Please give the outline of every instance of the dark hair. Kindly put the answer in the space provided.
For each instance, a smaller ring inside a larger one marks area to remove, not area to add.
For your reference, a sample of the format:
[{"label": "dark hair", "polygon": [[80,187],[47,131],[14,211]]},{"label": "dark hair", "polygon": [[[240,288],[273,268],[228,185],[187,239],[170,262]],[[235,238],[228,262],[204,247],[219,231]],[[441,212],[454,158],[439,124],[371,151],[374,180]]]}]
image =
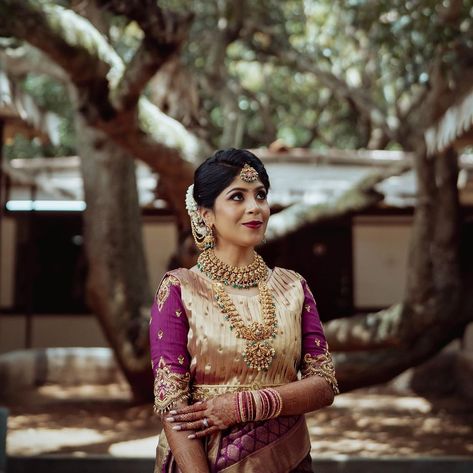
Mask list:
[{"label": "dark hair", "polygon": [[204,207],[212,209],[216,198],[233,180],[241,170],[245,164],[249,164],[258,172],[259,178],[267,192],[270,186],[269,178],[265,168],[260,159],[248,150],[242,149],[229,148],[216,151],[213,156],[206,159],[196,170],[194,174],[194,185],[193,196],[198,205]]}]

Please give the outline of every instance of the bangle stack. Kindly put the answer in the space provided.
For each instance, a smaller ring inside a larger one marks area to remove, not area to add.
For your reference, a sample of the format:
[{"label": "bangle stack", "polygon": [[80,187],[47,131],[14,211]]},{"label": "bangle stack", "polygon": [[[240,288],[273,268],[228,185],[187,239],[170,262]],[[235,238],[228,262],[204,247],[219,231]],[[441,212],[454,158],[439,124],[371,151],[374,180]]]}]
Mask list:
[{"label": "bangle stack", "polygon": [[282,398],[278,391],[272,388],[267,388],[259,390],[245,391],[236,393],[235,398],[235,407],[237,423],[242,423],[252,421],[266,420],[279,416],[282,410]]}]

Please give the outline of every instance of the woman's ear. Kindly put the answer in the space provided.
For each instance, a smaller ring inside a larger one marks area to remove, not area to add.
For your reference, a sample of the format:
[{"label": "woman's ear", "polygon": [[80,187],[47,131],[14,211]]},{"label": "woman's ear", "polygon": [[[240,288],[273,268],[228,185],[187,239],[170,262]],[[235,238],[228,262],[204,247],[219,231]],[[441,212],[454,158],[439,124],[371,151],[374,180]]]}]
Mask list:
[{"label": "woman's ear", "polygon": [[199,214],[206,224],[210,227],[213,225],[214,221],[213,211],[210,209],[203,207],[202,207],[198,209]]}]

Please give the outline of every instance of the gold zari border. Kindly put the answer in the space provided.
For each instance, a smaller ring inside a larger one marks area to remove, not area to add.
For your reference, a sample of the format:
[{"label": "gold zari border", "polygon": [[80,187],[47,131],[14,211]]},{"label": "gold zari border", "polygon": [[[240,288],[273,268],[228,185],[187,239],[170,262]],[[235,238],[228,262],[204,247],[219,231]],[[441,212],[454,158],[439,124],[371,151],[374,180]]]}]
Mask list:
[{"label": "gold zari border", "polygon": [[155,299],[157,303],[159,311],[161,311],[164,304],[169,296],[170,292],[171,285],[180,286],[180,282],[176,277],[171,274],[167,274],[164,278],[155,295]]},{"label": "gold zari border", "polygon": [[209,399],[225,393],[231,393],[261,389],[270,387],[274,388],[275,387],[281,386],[281,384],[264,384],[255,383],[251,384],[213,385],[193,385],[191,397],[193,401],[201,401]]},{"label": "gold zari border", "polygon": [[329,351],[325,349],[325,353],[313,356],[308,352],[304,357],[301,370],[302,378],[305,378],[316,375],[323,377],[330,385],[335,395],[340,394],[335,374],[335,370],[332,357]]},{"label": "gold zari border", "polygon": [[174,406],[177,401],[184,400],[189,398],[189,389],[190,373],[181,374],[172,372],[165,362],[162,356],[155,373],[154,384],[154,411],[159,414],[163,414]]}]

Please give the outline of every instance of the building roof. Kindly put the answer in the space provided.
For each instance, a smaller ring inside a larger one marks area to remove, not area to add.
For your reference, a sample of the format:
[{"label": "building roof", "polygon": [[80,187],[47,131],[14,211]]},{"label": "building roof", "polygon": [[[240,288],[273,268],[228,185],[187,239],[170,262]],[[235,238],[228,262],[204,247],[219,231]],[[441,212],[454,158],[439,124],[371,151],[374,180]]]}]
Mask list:
[{"label": "building roof", "polygon": [[[366,151],[332,150],[321,152],[310,150],[293,149],[282,153],[272,153],[266,149],[254,150],[264,162],[271,180],[269,200],[272,206],[285,207],[295,203],[320,204],[332,201],[373,172],[382,170],[394,165],[407,164],[412,160],[412,154],[395,151]],[[80,161],[78,157],[53,158],[15,159],[10,162],[13,169],[27,174],[40,184],[36,192],[36,201],[46,201],[45,208],[50,208],[55,201],[59,207],[64,206],[66,202],[83,202],[83,188],[79,165]],[[416,197],[416,182],[415,173],[411,170],[399,176],[389,177],[376,185],[376,190],[386,195],[382,206],[400,208],[414,206]],[[159,176],[144,163],[137,161],[136,171],[139,193],[139,201],[142,208],[154,209],[167,208],[166,202],[156,197],[155,191]],[[463,155],[460,159],[460,170],[459,185],[461,200],[464,205],[473,205],[473,155]],[[17,182],[10,187],[8,198],[12,210],[12,202],[16,202],[17,209],[25,205],[32,197],[31,184]],[[75,206],[75,210],[81,210],[80,206]]]}]

